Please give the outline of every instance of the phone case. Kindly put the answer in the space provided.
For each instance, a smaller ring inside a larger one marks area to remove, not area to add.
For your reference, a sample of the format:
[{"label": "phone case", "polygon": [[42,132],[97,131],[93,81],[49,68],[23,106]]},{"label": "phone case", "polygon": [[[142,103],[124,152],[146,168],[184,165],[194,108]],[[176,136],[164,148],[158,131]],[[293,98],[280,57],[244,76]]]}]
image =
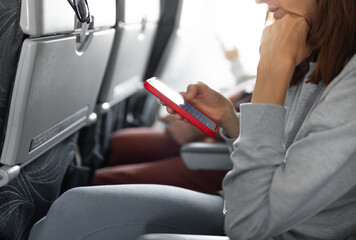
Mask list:
[{"label": "phone case", "polygon": [[[218,130],[219,129],[219,125],[213,120],[201,111],[188,101],[182,97],[186,103],[192,107],[193,107],[192,112],[202,119],[202,121],[199,120],[185,109],[178,105],[163,93],[156,88],[152,85],[150,84],[150,80],[161,81],[157,78],[153,78],[146,80],[144,83],[144,87],[163,102],[194,125],[199,129],[209,136],[214,136]],[[214,126],[216,125],[215,129],[212,129],[215,127],[207,127],[211,125]],[[202,114],[197,115],[195,110]],[[202,123],[205,119],[206,124]],[[165,84],[162,81],[161,84]],[[176,94],[180,94],[177,91]],[[166,85],[164,86],[168,88]]]}]

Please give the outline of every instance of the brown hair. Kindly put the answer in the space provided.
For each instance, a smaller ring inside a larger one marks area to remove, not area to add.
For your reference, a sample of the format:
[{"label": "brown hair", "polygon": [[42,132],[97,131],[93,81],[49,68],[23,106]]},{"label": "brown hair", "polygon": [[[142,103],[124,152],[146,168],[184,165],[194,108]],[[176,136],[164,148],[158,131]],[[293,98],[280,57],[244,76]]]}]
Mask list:
[{"label": "brown hair", "polygon": [[316,64],[316,68],[311,74],[308,82],[317,84],[316,83],[323,81],[324,85],[328,85],[342,70],[347,63],[356,52],[356,0],[316,0],[317,7],[316,12],[313,18],[309,35],[309,39],[307,41],[313,53],[312,56],[303,61],[299,66],[297,66],[292,79],[291,85],[296,84],[302,80],[308,70],[309,64],[313,57],[317,57]]}]

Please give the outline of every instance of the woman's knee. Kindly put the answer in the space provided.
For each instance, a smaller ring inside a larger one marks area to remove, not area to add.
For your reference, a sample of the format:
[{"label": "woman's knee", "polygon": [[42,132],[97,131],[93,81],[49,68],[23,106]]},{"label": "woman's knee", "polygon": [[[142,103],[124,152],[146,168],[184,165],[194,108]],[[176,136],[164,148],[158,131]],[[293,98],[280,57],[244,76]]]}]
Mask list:
[{"label": "woman's knee", "polygon": [[[187,233],[221,234],[223,229],[222,200],[220,197],[199,193],[184,189],[173,187],[158,185],[120,185],[118,186],[84,187],[70,190],[61,196],[53,205],[48,213],[47,217],[35,227],[33,236],[37,235],[47,237],[50,235],[56,234],[61,237],[56,239],[65,239],[69,237],[88,236],[88,234],[109,234],[114,231],[126,231],[126,237],[139,230],[144,234],[160,230],[164,232]],[[148,232],[143,232],[145,228]]]}]

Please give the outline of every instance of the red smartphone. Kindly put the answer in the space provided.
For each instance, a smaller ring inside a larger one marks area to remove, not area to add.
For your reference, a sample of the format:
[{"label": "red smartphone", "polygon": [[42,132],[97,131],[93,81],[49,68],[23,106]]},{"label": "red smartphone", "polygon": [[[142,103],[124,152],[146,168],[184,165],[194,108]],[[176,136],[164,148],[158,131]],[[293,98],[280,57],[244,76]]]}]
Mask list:
[{"label": "red smartphone", "polygon": [[194,125],[199,129],[209,136],[214,136],[218,130],[219,126],[215,121],[210,118],[186,100],[184,99],[182,95],[168,87],[168,86],[155,77],[149,79],[144,82],[144,87],[163,102]]}]

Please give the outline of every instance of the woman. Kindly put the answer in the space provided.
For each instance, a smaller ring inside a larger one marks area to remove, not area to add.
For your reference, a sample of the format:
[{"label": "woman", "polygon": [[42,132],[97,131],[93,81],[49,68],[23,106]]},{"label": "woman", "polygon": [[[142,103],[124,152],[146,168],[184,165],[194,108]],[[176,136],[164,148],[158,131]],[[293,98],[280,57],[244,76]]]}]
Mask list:
[{"label": "woman", "polygon": [[[87,236],[100,233],[107,239],[133,239],[142,233],[155,232],[179,232],[195,234],[222,234],[224,221],[226,234],[232,239],[350,239],[356,236],[356,112],[354,108],[356,101],[356,1],[349,0],[258,0],[257,3],[267,3],[277,21],[264,31],[260,49],[261,57],[257,72],[257,80],[251,104],[241,105],[241,115],[237,116],[228,100],[201,83],[189,86],[185,96],[221,124],[227,141],[232,143],[232,160],[235,168],[226,175],[223,184],[226,217],[222,217],[222,198],[169,187],[163,187],[161,197],[157,186],[130,186],[83,188],[71,191],[54,204],[47,217],[33,229],[32,239],[44,239],[58,235],[64,239]],[[104,229],[112,223],[121,224],[113,235]],[[72,226],[81,216],[97,219],[81,222],[76,229]],[[65,213],[70,213],[70,218],[65,223]],[[98,207],[101,199],[104,203]],[[64,235],[71,230],[72,234]],[[69,203],[76,205],[67,207]],[[166,108],[172,114],[172,109]]]}]

